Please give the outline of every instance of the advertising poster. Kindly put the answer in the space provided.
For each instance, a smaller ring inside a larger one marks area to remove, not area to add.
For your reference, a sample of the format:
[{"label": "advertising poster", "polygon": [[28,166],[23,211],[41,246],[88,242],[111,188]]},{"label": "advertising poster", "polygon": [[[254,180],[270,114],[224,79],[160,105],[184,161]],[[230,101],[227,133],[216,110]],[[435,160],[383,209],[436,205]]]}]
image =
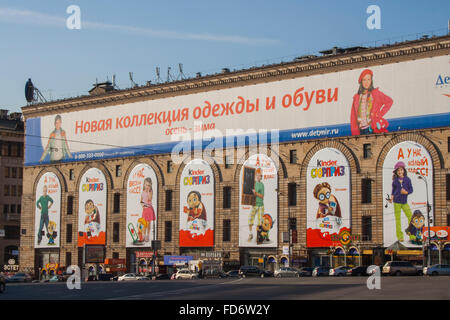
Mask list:
[{"label": "advertising poster", "polygon": [[53,172],[46,172],[40,179],[37,185],[35,199],[35,248],[58,248],[60,245],[60,225],[61,203],[61,186],[58,178]]},{"label": "advertising poster", "polygon": [[341,245],[340,239],[346,239],[351,233],[351,182],[349,162],[342,152],[333,148],[325,148],[318,151],[311,159],[308,165],[307,174],[307,247],[322,247],[337,246]]},{"label": "advertising poster", "polygon": [[165,98],[120,104],[26,119],[25,165],[37,165],[58,162],[84,161],[170,152],[179,141],[199,141],[204,148],[211,143],[209,134],[214,133],[214,142],[225,145],[226,138],[242,135],[242,128],[252,129],[259,134],[274,129],[279,130],[279,142],[285,142],[368,134],[450,126],[449,100],[445,72],[448,68],[450,55],[441,56],[381,65],[257,84],[240,87],[194,93]]},{"label": "advertising poster", "polygon": [[206,161],[198,159],[194,159],[187,164],[182,171],[180,183],[180,214],[179,243],[180,247],[209,247],[214,245],[214,218],[215,214],[214,197],[214,177],[213,172],[210,166]]},{"label": "advertising poster", "polygon": [[240,174],[240,195],[239,218],[239,247],[277,247],[278,237],[278,197],[277,193],[278,183],[278,176],[277,169],[274,162],[267,155],[261,154],[257,154],[248,158],[243,165]]},{"label": "advertising poster", "polygon": [[151,247],[151,240],[156,240],[157,216],[157,207],[158,183],[156,175],[153,169],[148,164],[139,164],[132,169],[127,182],[127,209],[126,213],[127,217],[126,240],[126,247]]},{"label": "advertising poster", "polygon": [[433,167],[432,160],[428,151],[421,145],[412,141],[405,141],[394,146],[388,153],[383,164],[383,197],[384,201],[383,214],[383,228],[384,246],[388,247],[398,241],[406,247],[415,248],[421,247],[423,242],[423,231],[425,226],[428,226],[427,219],[427,198],[430,205],[430,218],[433,218]]},{"label": "advertising poster", "polygon": [[81,179],[79,189],[79,200],[78,223],[78,247],[94,244],[104,245],[106,240],[105,231],[106,233],[107,186],[104,174],[98,168],[89,168],[84,174]]}]

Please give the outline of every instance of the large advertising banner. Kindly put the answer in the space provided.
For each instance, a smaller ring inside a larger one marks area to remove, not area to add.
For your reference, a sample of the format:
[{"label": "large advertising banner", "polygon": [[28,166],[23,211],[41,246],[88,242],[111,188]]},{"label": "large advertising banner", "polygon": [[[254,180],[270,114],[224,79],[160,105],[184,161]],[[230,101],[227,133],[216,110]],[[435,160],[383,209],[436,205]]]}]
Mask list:
[{"label": "large advertising banner", "polygon": [[240,184],[239,221],[239,247],[269,247],[273,248],[277,247],[278,239],[278,196],[277,192],[278,186],[278,175],[276,166],[273,160],[265,154],[256,154],[248,158],[244,163],[241,170],[239,182]]},{"label": "large advertising banner", "polygon": [[60,245],[60,226],[61,204],[61,185],[57,176],[51,172],[46,172],[40,179],[37,185],[35,199],[35,248],[58,248]]},{"label": "large advertising banner", "polygon": [[261,139],[271,140],[270,130],[279,130],[277,141],[282,142],[396,131],[450,126],[449,93],[445,78],[450,59],[450,55],[430,58],[375,66],[365,69],[357,69],[239,87],[102,107],[26,119],[26,134],[25,165],[36,165],[44,163],[82,161],[170,152],[178,142],[187,140],[200,141],[203,147],[210,145],[209,134],[215,137],[215,142],[225,142],[224,137],[242,136],[247,128],[253,129],[258,135],[265,134]]},{"label": "large advertising banner", "polygon": [[215,207],[214,199],[215,195],[214,188],[214,177],[213,172],[210,166],[206,161],[199,159],[194,159],[187,164],[182,171],[180,183],[180,212],[179,243],[180,247],[209,247],[214,245],[214,229]]},{"label": "large advertising banner", "polygon": [[78,226],[78,247],[95,244],[105,245],[106,241],[106,225],[107,203],[107,185],[105,177],[101,170],[94,168],[90,168],[85,172],[80,181],[79,192]]},{"label": "large advertising banner", "polygon": [[154,171],[148,164],[139,164],[132,169],[127,182],[127,209],[126,213],[127,217],[126,242],[126,247],[151,247],[151,240],[156,240],[157,216],[158,204],[157,200],[158,192],[158,181]]},{"label": "large advertising banner", "polygon": [[315,153],[309,162],[307,170],[307,247],[325,247],[341,245],[340,239],[344,240],[350,236],[351,232],[351,183],[350,168],[348,160],[342,152],[334,148],[324,148]]},{"label": "large advertising banner", "polygon": [[422,246],[423,240],[423,231],[425,226],[428,226],[427,219],[427,200],[430,206],[430,218],[432,218],[434,213],[433,206],[433,166],[431,157],[428,151],[421,145],[412,141],[405,141],[394,146],[388,153],[383,164],[383,198],[385,204],[383,208],[383,230],[384,246],[388,247],[398,241],[406,247],[417,248]]}]

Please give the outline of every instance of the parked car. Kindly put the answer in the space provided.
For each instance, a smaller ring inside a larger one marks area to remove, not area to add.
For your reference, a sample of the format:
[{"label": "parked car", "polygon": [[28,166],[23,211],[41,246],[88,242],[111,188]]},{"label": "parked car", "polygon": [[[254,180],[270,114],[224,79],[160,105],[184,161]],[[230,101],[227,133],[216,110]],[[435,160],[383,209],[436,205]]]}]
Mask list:
[{"label": "parked car", "polygon": [[348,270],[347,271],[347,275],[354,276],[368,276],[367,271],[367,266],[359,266],[352,268]]},{"label": "parked car", "polygon": [[21,272],[19,272],[10,277],[5,280],[8,282],[31,282],[32,280],[31,276],[25,273]]},{"label": "parked car", "polygon": [[61,281],[59,276],[55,275],[54,275],[50,277],[48,281],[49,282],[59,282]]},{"label": "parked car", "polygon": [[318,277],[319,276],[329,276],[329,273],[330,267],[319,266],[319,267],[314,268],[313,273],[312,271],[312,276]]},{"label": "parked car", "polygon": [[143,276],[133,273],[128,273],[118,277],[118,281],[131,281],[140,280]]},{"label": "parked car", "polygon": [[170,280],[170,276],[171,275],[167,274],[160,273],[156,275],[155,280]]},{"label": "parked car", "polygon": [[198,275],[196,272],[186,269],[181,269],[175,274],[175,278],[176,280],[181,279],[198,279]]},{"label": "parked car", "polygon": [[367,275],[372,275],[374,274],[377,267],[379,268],[380,275],[384,275],[382,274],[382,270],[383,266],[381,265],[371,265],[367,267],[366,271]]},{"label": "parked car", "polygon": [[440,264],[434,264],[436,265],[431,265],[433,266],[423,268],[423,274],[426,275],[436,276],[443,275],[450,275],[450,265]]},{"label": "parked car", "polygon": [[280,268],[274,272],[274,277],[280,278],[283,277],[300,277],[299,270],[296,269],[291,267],[282,267]]},{"label": "parked car", "polygon": [[264,274],[264,277],[274,277],[274,272],[273,272],[269,270],[263,270]]},{"label": "parked car", "polygon": [[239,270],[239,276],[243,278],[248,277],[259,277],[263,278],[267,276],[270,276],[270,273],[266,272],[258,267],[254,266],[242,266]]},{"label": "parked car", "polygon": [[5,292],[6,288],[6,280],[4,276],[0,274],[0,293],[1,293]]},{"label": "parked car", "polygon": [[349,266],[341,266],[334,268],[330,269],[329,274],[331,276],[344,276],[346,275],[348,270],[351,269]]},{"label": "parked car", "polygon": [[382,273],[386,275],[393,275],[397,276],[406,275],[418,275],[418,271],[416,267],[413,266],[411,262],[407,261],[388,261],[383,267]]},{"label": "parked car", "polygon": [[109,273],[102,273],[98,275],[98,280],[101,281],[110,281],[114,276],[113,274]]},{"label": "parked car", "polygon": [[228,278],[229,277],[239,277],[239,270],[233,270],[226,272]]},{"label": "parked car", "polygon": [[300,277],[303,277],[312,276],[312,271],[313,273],[314,268],[310,267],[303,267],[299,269],[299,273]]}]

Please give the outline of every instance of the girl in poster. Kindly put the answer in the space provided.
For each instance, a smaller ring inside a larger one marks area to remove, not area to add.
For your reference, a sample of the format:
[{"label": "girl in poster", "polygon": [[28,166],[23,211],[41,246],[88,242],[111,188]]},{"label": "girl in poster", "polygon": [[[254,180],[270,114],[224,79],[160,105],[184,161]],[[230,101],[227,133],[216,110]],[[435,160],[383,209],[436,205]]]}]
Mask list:
[{"label": "girl in poster", "polygon": [[366,69],[361,72],[358,82],[359,86],[358,92],[354,96],[351,111],[351,129],[352,135],[360,135],[374,133],[388,132],[387,128],[389,124],[387,120],[383,118],[393,104],[393,100],[378,89],[373,87],[373,73],[370,69]]},{"label": "girl in poster", "polygon": [[39,162],[43,161],[50,152],[50,162],[60,161],[65,159],[72,158],[72,155],[69,148],[66,136],[66,132],[61,128],[62,119],[60,115],[57,115],[54,122],[55,128],[51,133],[49,137],[48,142],[42,155]]},{"label": "girl in poster", "polygon": [[142,217],[146,222],[147,227],[144,230],[144,241],[147,242],[149,241],[149,237],[150,231],[153,227],[153,224],[155,220],[155,215],[154,210],[152,204],[153,193],[152,184],[152,179],[148,177],[144,179],[143,186],[143,191],[142,191],[140,203],[143,209],[142,213]]},{"label": "girl in poster", "polygon": [[[407,202],[408,196],[410,194],[413,192],[412,184],[410,179],[407,175],[406,166],[401,160],[394,165],[392,188],[391,197],[388,201],[391,203],[394,202],[394,209],[396,228],[396,233],[398,241],[402,242],[404,239],[401,224],[401,213],[402,209],[407,218],[409,224],[411,220],[412,214],[411,210]],[[410,235],[411,240],[413,240],[412,236]]]}]

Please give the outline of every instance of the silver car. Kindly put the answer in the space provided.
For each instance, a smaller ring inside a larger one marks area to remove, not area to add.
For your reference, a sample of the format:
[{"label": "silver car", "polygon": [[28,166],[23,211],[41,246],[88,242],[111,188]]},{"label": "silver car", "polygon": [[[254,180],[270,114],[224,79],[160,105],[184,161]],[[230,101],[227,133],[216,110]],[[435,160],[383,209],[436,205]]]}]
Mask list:
[{"label": "silver car", "polygon": [[283,277],[300,277],[300,275],[299,270],[289,267],[282,267],[280,268],[274,272],[274,277],[280,278]]},{"label": "silver car", "polygon": [[183,270],[179,270],[175,275],[175,278],[176,280],[181,279],[198,279],[198,275],[196,272],[186,269],[181,269]]},{"label": "silver car", "polygon": [[438,276],[439,275],[450,275],[450,265],[441,264],[437,264],[429,267],[424,267],[423,270],[423,274],[426,275]]},{"label": "silver car", "polygon": [[143,276],[133,273],[128,273],[118,277],[118,281],[133,281],[140,280],[144,277]]},{"label": "silver car", "polygon": [[351,267],[345,266],[339,266],[339,267],[331,269],[330,268],[329,275],[332,276],[346,276],[347,272],[347,271],[351,269]]}]

